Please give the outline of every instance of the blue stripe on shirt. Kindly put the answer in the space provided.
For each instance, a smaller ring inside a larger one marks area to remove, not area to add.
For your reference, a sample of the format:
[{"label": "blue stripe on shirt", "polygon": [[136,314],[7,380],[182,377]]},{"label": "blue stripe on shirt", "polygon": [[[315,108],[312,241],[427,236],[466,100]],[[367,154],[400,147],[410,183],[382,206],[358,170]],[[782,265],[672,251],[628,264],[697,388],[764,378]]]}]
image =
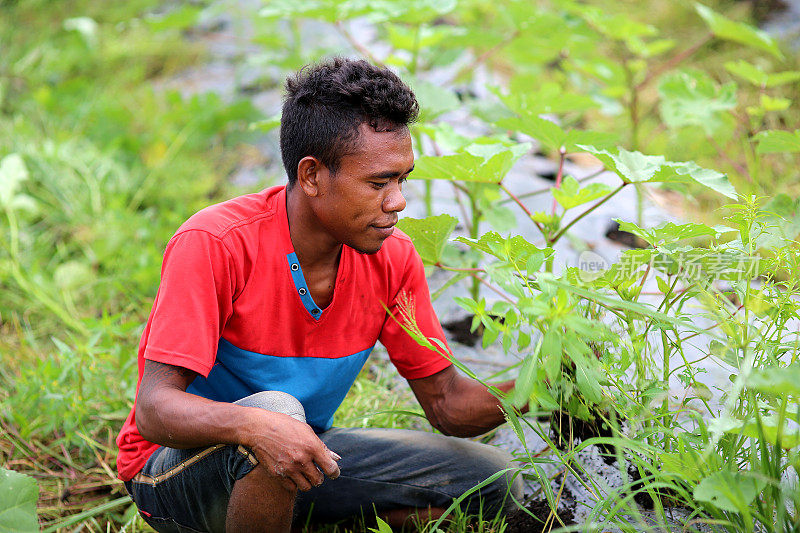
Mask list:
[{"label": "blue stripe on shirt", "polygon": [[278,390],[291,394],[301,402],[305,410],[307,422],[317,431],[325,431],[331,427],[334,413],[341,403],[374,347],[344,357],[334,358],[304,357],[281,357],[266,355],[241,349],[224,339],[220,339],[215,363],[207,379],[199,375],[186,391],[216,401],[233,402],[254,393],[269,390]]}]

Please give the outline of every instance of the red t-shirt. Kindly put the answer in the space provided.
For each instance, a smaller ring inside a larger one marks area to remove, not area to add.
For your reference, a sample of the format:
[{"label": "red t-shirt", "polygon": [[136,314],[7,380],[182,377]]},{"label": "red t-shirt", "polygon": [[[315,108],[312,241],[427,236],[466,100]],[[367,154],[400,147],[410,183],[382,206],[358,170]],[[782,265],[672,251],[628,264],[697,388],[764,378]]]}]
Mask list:
[{"label": "red t-shirt", "polygon": [[[292,394],[303,404],[308,422],[317,432],[330,428],[334,414],[378,339],[384,345],[400,374],[407,379],[426,378],[451,365],[447,359],[414,341],[383,308],[385,304],[400,321],[402,312],[412,311],[423,335],[445,340],[432,306],[422,263],[409,238],[397,229],[376,254],[365,255],[343,245],[332,302],[323,310],[311,298],[289,236],[285,190],[282,185],[205,208],[185,222],[167,245],[161,273],[161,283],[137,352],[140,381],[145,359],[185,367],[199,374],[187,391],[218,401],[232,402],[262,390],[279,390]],[[117,462],[120,479],[128,480],[135,476],[158,446],[143,439],[135,427],[135,405],[116,440],[120,451]]]}]

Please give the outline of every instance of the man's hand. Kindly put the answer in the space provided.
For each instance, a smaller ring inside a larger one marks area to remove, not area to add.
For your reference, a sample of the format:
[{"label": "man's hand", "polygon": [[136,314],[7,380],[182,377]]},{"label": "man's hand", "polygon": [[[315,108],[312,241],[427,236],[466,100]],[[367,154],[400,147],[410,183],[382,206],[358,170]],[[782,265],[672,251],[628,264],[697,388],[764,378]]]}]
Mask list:
[{"label": "man's hand", "polygon": [[262,466],[272,475],[280,479],[283,486],[289,491],[306,490],[321,484],[324,479],[323,473],[332,479],[340,475],[336,461],[341,458],[329,450],[316,435],[310,426],[287,415],[255,407],[249,407],[214,401],[185,392],[197,373],[180,367],[147,360],[138,393],[135,414],[137,428],[142,436],[150,442],[174,448],[189,448],[219,444],[240,444],[251,448]]},{"label": "man's hand", "polygon": [[284,414],[253,407],[241,407],[249,411],[241,431],[241,443],[252,449],[261,464],[273,475],[280,478],[285,488],[290,491],[300,490],[305,491],[322,484],[325,474],[331,479],[338,477],[340,472],[337,461],[341,458],[326,447],[309,425]]}]

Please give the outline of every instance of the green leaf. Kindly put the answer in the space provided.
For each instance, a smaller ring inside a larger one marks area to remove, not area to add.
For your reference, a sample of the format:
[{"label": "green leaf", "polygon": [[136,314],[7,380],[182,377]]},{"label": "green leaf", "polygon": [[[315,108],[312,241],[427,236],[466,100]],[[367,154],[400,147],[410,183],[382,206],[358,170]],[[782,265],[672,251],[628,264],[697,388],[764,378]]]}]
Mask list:
[{"label": "green leaf", "polygon": [[769,153],[793,153],[800,152],[800,129],[793,132],[778,130],[770,130],[762,131],[754,136],[754,140],[758,142],[756,152],[760,154]]},{"label": "green leaf", "polygon": [[[495,150],[491,157],[487,158],[471,153],[462,153],[451,155],[435,157],[431,156],[423,156],[418,159],[411,177],[417,179],[440,179],[452,181],[480,182],[485,183],[500,183],[516,161],[522,154],[518,148],[505,147],[501,150]],[[473,151],[481,151],[470,145]]]},{"label": "green leaf", "polygon": [[149,15],[144,19],[153,31],[176,30],[182,31],[188,29],[197,24],[199,18],[203,10],[202,6],[187,4],[175,8],[165,14],[157,15]]},{"label": "green leaf", "polygon": [[710,188],[730,198],[736,198],[736,192],[725,175],[713,170],[701,168],[693,162],[669,162],[662,156],[650,156],[635,152],[630,152],[622,148],[617,148],[616,153],[586,145],[580,145],[581,149],[591,153],[601,160],[607,168],[615,172],[625,183],[646,182],[686,183],[695,182]]},{"label": "green leaf", "polygon": [[448,151],[459,151],[472,143],[471,139],[456,132],[450,123],[444,122],[438,122],[434,124],[415,124],[413,127],[432,138],[441,149]]},{"label": "green leaf", "polygon": [[561,371],[562,353],[561,341],[559,328],[551,326],[544,334],[541,347],[542,360],[546,376],[551,383],[556,383]]},{"label": "green leaf", "polygon": [[74,290],[84,287],[92,283],[95,278],[94,272],[85,262],[74,260],[63,263],[56,268],[53,275],[53,279],[56,285],[59,289],[67,291]]},{"label": "green leaf", "polygon": [[718,38],[735,42],[754,48],[765,51],[780,59],[784,58],[775,40],[771,38],[768,34],[749,25],[744,23],[732,21],[700,3],[696,3],[695,7],[698,13],[704,20],[713,34]]},{"label": "green leaf", "polygon": [[657,246],[662,243],[675,241],[703,236],[716,236],[720,233],[717,229],[701,223],[686,223],[678,225],[671,222],[666,223],[656,228],[644,229],[633,223],[625,221],[621,219],[615,219],[619,225],[619,229],[633,234],[641,238],[653,246]]},{"label": "green leaf", "polygon": [[657,285],[659,290],[665,297],[669,297],[672,294],[671,287],[667,282],[667,281],[660,276],[656,276]]},{"label": "green leaf", "polygon": [[98,38],[98,31],[99,25],[94,19],[84,16],[79,17],[68,18],[63,21],[63,28],[68,31],[75,31],[80,34],[87,46],[94,48],[97,44]]},{"label": "green leaf", "polygon": [[659,455],[663,466],[662,470],[676,475],[682,476],[683,478],[696,483],[702,478],[702,470],[703,464],[691,453],[672,453],[669,452]]},{"label": "green leaf", "polygon": [[527,403],[534,388],[537,381],[536,377],[538,365],[537,356],[534,354],[525,358],[520,369],[520,373],[516,380],[511,400],[516,407],[521,407]]},{"label": "green leaf", "polygon": [[293,0],[272,0],[259,11],[259,16],[267,18],[291,19],[298,18],[310,18],[324,20],[333,23],[340,20],[346,20],[351,15],[356,16],[361,14],[365,11],[352,10],[353,2],[337,2],[333,0],[309,0],[302,2],[297,2]]},{"label": "green leaf", "polygon": [[578,145],[587,144],[605,148],[611,148],[618,138],[614,134],[573,129],[565,130],[552,121],[536,116],[526,116],[520,117],[512,117],[498,120],[497,125],[503,128],[523,133],[536,139],[548,149],[555,151],[564,146],[567,152],[576,152]]},{"label": "green leaf", "polygon": [[732,512],[746,512],[754,500],[766,485],[765,481],[761,480],[746,472],[735,472],[727,470],[722,470],[704,478],[694,489],[694,498],[698,500],[712,505],[722,510]]},{"label": "green leaf", "polygon": [[484,327],[484,330],[482,338],[482,345],[483,349],[485,349],[497,340],[502,330],[496,326],[493,321],[490,321],[490,325]]},{"label": "green leaf", "polygon": [[506,207],[500,206],[493,206],[492,208],[483,212],[483,216],[490,226],[501,232],[509,232],[517,226],[517,219],[514,211]]},{"label": "green leaf", "polygon": [[558,203],[566,210],[602,197],[613,191],[612,187],[602,183],[593,183],[581,189],[579,183],[573,176],[567,176],[562,182],[560,188],[551,188],[551,192]]},{"label": "green leaf", "polygon": [[598,31],[609,38],[620,41],[627,41],[633,38],[650,36],[657,33],[656,28],[650,25],[641,23],[626,15],[622,14],[609,14],[604,10],[600,8],[580,3],[580,7],[575,6],[573,9],[574,13],[583,18],[588,23]]},{"label": "green leaf", "polygon": [[760,108],[767,112],[780,111],[788,109],[792,102],[790,99],[770,96],[762,93],[759,98]]},{"label": "green leaf", "polygon": [[591,153],[601,160],[607,168],[615,172],[627,183],[638,182],[646,182],[650,181],[654,178],[657,171],[666,163],[666,159],[662,156],[648,156],[636,151],[632,152],[628,151],[623,148],[617,148],[617,153],[599,149],[593,146],[585,145],[580,145],[579,148]]},{"label": "green leaf", "polygon": [[19,154],[13,153],[4,157],[0,162],[0,206],[10,207],[19,189],[21,183],[28,179],[28,171],[22,158]]},{"label": "green leaf", "polygon": [[393,533],[391,526],[384,521],[379,517],[376,516],[377,524],[378,528],[368,528],[373,533]]},{"label": "green leaf", "polygon": [[736,191],[726,175],[711,169],[705,169],[690,161],[691,162],[669,162],[657,173],[652,182],[673,183],[687,183],[694,182],[709,188],[729,198],[735,199],[737,195]]},{"label": "green leaf", "polygon": [[280,126],[281,118],[281,114],[279,113],[269,118],[257,121],[250,123],[248,129],[251,131],[267,132],[272,130]]},{"label": "green leaf", "polygon": [[375,22],[385,20],[397,20],[410,25],[418,25],[430,22],[447,14],[457,7],[457,0],[408,0],[400,3],[395,0],[361,0],[369,7],[371,20]]},{"label": "green leaf", "polygon": [[0,531],[15,533],[39,532],[37,517],[36,506],[39,491],[35,478],[10,470],[0,468]]},{"label": "green leaf", "polygon": [[407,77],[406,80],[410,85],[418,101],[420,108],[420,112],[419,121],[424,123],[432,120],[442,114],[455,109],[459,107],[460,101],[454,92],[439,85],[423,80]]},{"label": "green leaf", "polygon": [[444,214],[421,219],[403,218],[398,222],[397,227],[407,234],[411,238],[416,249],[425,265],[434,265],[438,263],[445,245],[457,222],[457,218]]},{"label": "green leaf", "polygon": [[435,179],[469,181],[478,181],[491,182],[492,180],[480,174],[480,169],[484,162],[484,158],[466,153],[460,153],[455,155],[437,156],[422,156],[416,161],[415,168],[410,177],[414,179],[425,179],[430,180]]},{"label": "green leaf", "polygon": [[524,90],[520,87],[509,95],[504,95],[497,90],[493,90],[509,110],[521,116],[534,117],[547,113],[554,114],[561,114],[569,112],[580,112],[599,107],[597,103],[590,97],[581,93],[570,92],[556,82],[546,82],[531,86]]},{"label": "green leaf", "polygon": [[515,161],[529,152],[531,148],[531,143],[518,143],[511,141],[489,137],[478,137],[463,149],[464,152],[481,157],[488,161],[494,157],[502,153],[511,152]]},{"label": "green leaf", "polygon": [[785,367],[774,367],[762,370],[754,371],[749,377],[747,381],[747,385],[750,389],[775,396],[784,396],[789,395],[800,396],[800,364],[796,363]]},{"label": "green leaf", "polygon": [[576,354],[570,354],[572,359],[575,364],[576,383],[581,393],[586,399],[595,404],[601,403],[602,398],[602,391],[600,385],[602,377],[596,366],[596,362],[592,360]]},{"label": "green leaf", "polygon": [[394,48],[413,51],[418,46],[420,50],[440,45],[446,45],[451,41],[467,33],[466,28],[449,25],[439,25],[435,26],[425,25],[418,27],[410,25],[404,21],[397,23],[391,23],[386,25],[387,35],[388,40]]},{"label": "green leaf", "polygon": [[518,339],[517,344],[518,350],[522,351],[529,346],[531,341],[531,337],[529,333],[525,332],[526,331],[519,330],[518,335]]},{"label": "green leaf", "polygon": [[527,269],[529,264],[540,266],[546,257],[549,249],[541,249],[530,243],[521,236],[503,237],[496,232],[489,232],[476,239],[471,239],[459,236],[456,241],[461,242],[484,253],[492,255],[503,261],[509,262],[517,269],[522,271]]},{"label": "green leaf", "polygon": [[762,418],[760,426],[757,422],[750,422],[746,424],[738,431],[732,431],[731,433],[740,434],[777,447],[779,440],[781,448],[790,449],[797,447],[800,443],[800,435],[796,426],[792,427],[784,420],[781,425],[775,416]]},{"label": "green leaf", "polygon": [[789,71],[777,73],[769,73],[765,72],[760,68],[744,60],[725,62],[726,70],[756,86],[764,88],[771,88],[794,82],[800,80],[800,71]]},{"label": "green leaf", "polygon": [[683,71],[673,73],[666,76],[661,80],[658,89],[661,98],[660,105],[661,116],[667,126],[672,129],[676,129],[684,127],[701,127],[707,135],[713,135],[726,125],[722,119],[722,113],[733,109],[737,106],[736,84],[731,82],[719,87],[706,73],[699,71]]}]

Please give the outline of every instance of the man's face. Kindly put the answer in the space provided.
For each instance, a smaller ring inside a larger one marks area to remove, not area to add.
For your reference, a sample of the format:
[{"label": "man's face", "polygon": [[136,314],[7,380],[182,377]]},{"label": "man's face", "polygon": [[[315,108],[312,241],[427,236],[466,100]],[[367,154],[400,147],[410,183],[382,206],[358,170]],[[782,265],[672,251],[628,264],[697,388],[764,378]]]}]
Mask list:
[{"label": "man's face", "polygon": [[379,251],[385,239],[392,234],[400,212],[407,206],[402,193],[402,184],[413,169],[414,161],[411,138],[406,127],[394,131],[376,132],[366,124],[362,124],[359,129],[358,146],[354,152],[342,157],[335,176],[326,169],[320,173],[319,180],[320,193],[313,203],[316,216],[327,232],[339,242],[347,245],[362,253],[370,254]]}]

